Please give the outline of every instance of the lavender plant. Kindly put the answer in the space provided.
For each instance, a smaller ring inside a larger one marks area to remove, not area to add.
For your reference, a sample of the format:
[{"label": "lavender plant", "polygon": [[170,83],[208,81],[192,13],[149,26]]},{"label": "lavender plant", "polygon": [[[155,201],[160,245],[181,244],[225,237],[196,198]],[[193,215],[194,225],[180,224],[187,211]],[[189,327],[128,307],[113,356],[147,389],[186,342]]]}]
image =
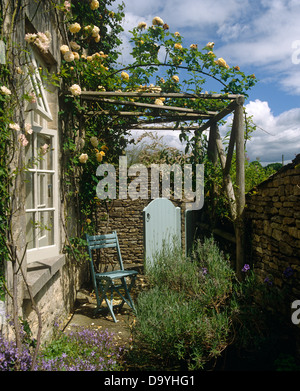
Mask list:
[{"label": "lavender plant", "polygon": [[3,338],[3,337],[0,333],[0,371],[13,371],[17,370],[24,371],[29,371],[31,367],[32,361],[32,354],[31,356],[29,345],[24,344],[22,349],[17,348],[16,341],[9,341]]},{"label": "lavender plant", "polygon": [[114,335],[106,330],[104,331],[81,328],[68,334],[59,332],[57,338],[45,348],[41,352],[38,358],[35,370],[48,371],[107,371],[118,370],[120,367],[119,362],[123,348],[116,346],[113,339]]},{"label": "lavender plant", "polygon": [[[39,352],[33,371],[110,371],[121,369],[120,361],[124,347],[117,347],[113,339],[115,334],[104,331],[80,328],[67,334],[60,331],[56,331],[54,339]],[[32,364],[32,353],[29,343],[23,343],[21,350],[17,348],[15,341],[7,341],[0,334],[0,371],[30,371]]]}]

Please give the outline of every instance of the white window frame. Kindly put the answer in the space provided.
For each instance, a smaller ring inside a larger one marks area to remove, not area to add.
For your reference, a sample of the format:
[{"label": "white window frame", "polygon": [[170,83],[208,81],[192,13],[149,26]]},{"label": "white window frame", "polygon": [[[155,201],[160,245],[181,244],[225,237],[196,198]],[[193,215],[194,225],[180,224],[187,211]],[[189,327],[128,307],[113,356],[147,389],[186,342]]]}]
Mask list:
[{"label": "white window frame", "polygon": [[36,102],[30,103],[28,105],[27,110],[33,110],[44,119],[47,121],[52,121],[53,119],[48,103],[47,98],[47,94],[38,68],[45,68],[44,64],[38,55],[31,50],[30,50],[27,56],[29,62],[31,66],[31,72],[28,72],[29,78],[29,89],[28,93],[33,92],[36,97]]},{"label": "white window frame", "polygon": [[[39,212],[53,212],[53,244],[39,247],[42,237],[40,236],[41,232],[41,227],[37,226],[32,226],[32,234],[35,238],[35,247],[27,250],[27,264],[44,259],[51,258],[59,254],[59,220],[58,216],[59,210],[58,206],[59,204],[58,153],[58,137],[57,130],[48,128],[47,123],[52,121],[52,117],[47,100],[47,94],[42,82],[38,67],[43,67],[42,60],[35,60],[35,54],[31,52],[30,61],[34,68],[35,72],[31,72],[30,79],[29,77],[31,91],[35,92],[37,98],[35,103],[30,103],[26,111],[29,111],[27,117],[27,122],[31,123],[33,131],[30,140],[34,143],[33,148],[34,159],[38,156],[37,145],[37,139],[39,134],[51,137],[51,143],[50,147],[52,151],[52,170],[40,169],[36,163],[31,167],[26,170],[32,174],[33,182],[32,188],[33,190],[33,196],[34,204],[32,209],[25,209],[25,213],[34,213],[38,220]],[[38,175],[43,173],[52,175],[52,199],[53,203],[52,207],[45,207],[42,205],[38,205],[39,196],[38,191],[39,186],[37,181]],[[26,240],[30,239],[27,236]]]},{"label": "white window frame", "polygon": [[[33,132],[32,137],[34,144],[34,150],[37,150],[37,135],[39,134],[52,137],[52,143],[50,146],[53,156],[53,170],[40,169],[36,164],[32,168],[28,168],[28,172],[32,173],[33,179],[33,191],[34,207],[30,209],[26,209],[26,213],[34,213],[36,217],[36,223],[38,220],[38,214],[41,212],[53,212],[53,244],[39,247],[39,242],[42,238],[40,236],[41,230],[41,226],[32,227],[34,238],[35,236],[35,247],[27,250],[27,263],[34,262],[38,260],[57,256],[59,252],[58,242],[59,244],[58,225],[58,186],[57,163],[57,131],[50,129],[44,129],[37,126],[33,126]],[[39,196],[38,191],[39,187],[38,182],[38,175],[43,173],[52,175],[52,193],[53,207],[46,207],[38,204]]]}]

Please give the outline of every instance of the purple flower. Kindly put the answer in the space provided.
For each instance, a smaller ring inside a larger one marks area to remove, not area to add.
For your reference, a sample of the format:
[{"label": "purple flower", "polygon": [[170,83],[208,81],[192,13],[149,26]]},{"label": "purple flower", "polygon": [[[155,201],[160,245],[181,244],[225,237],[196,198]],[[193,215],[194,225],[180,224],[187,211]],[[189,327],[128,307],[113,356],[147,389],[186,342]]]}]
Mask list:
[{"label": "purple flower", "polygon": [[202,270],[202,274],[205,275],[209,272],[208,271],[206,267],[203,267]]},{"label": "purple flower", "polygon": [[284,270],[283,274],[285,278],[289,278],[293,275],[294,271],[290,266],[288,267]]},{"label": "purple flower", "polygon": [[268,278],[270,277],[266,277],[264,280],[264,284],[265,283],[271,286],[272,284],[273,286],[273,282]]},{"label": "purple flower", "polygon": [[250,268],[249,264],[245,264],[242,270],[242,272],[246,272],[250,270]]}]

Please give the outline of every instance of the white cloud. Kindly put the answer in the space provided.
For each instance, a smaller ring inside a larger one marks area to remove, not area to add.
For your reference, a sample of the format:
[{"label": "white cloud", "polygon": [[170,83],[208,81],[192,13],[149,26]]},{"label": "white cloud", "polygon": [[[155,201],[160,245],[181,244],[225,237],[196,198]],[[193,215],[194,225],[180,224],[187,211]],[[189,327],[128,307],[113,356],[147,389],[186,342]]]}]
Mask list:
[{"label": "white cloud", "polygon": [[[197,43],[199,47],[209,41],[215,41],[215,52],[218,57],[224,57],[230,65],[240,65],[242,70],[247,69],[249,73],[255,73],[264,87],[264,96],[263,100],[250,101],[246,106],[248,113],[253,115],[253,119],[258,127],[251,140],[247,145],[247,151],[252,161],[259,157],[261,161],[280,161],[283,154],[286,160],[292,160],[295,154],[300,153],[300,107],[285,111],[278,115],[274,115],[269,102],[273,100],[288,99],[290,95],[300,95],[300,63],[295,63],[295,50],[300,49],[300,45],[295,48],[292,44],[300,39],[300,4],[299,0],[249,0],[241,2],[240,0],[216,0],[212,1],[204,0],[125,0],[124,42],[123,58],[128,61],[130,49],[128,30],[136,26],[141,20],[150,25],[154,16],[159,16],[168,23],[172,32],[179,31],[189,43]],[[176,143],[177,135],[170,133],[171,138],[168,142]],[[268,86],[272,86],[272,91],[268,103]],[[273,93],[277,89],[282,95]],[[296,58],[300,60],[300,50]]]},{"label": "white cloud", "polygon": [[286,160],[292,160],[296,154],[300,153],[300,108],[292,109],[282,113],[278,116],[274,116],[267,102],[263,102],[259,100],[255,100],[246,105],[246,110],[249,115],[253,115],[253,122],[257,125],[257,129],[253,134],[251,139],[247,144],[246,149],[251,161],[259,157],[262,162],[280,162],[283,154]]},{"label": "white cloud", "polygon": [[264,77],[267,72],[285,90],[294,94],[300,94],[300,74],[294,80],[295,66],[292,61],[293,51],[292,43],[300,39],[300,25],[299,21],[300,9],[300,2],[296,0],[254,0],[250,1],[230,0],[217,0],[213,2],[206,0],[125,0],[125,20],[124,25],[125,31],[122,37],[124,41],[123,57],[128,60],[128,56],[124,53],[130,51],[128,30],[132,29],[141,21],[145,21],[150,25],[154,16],[160,16],[169,24],[171,31],[179,31],[189,42],[196,43],[200,46],[208,41],[215,41],[215,51],[217,55],[225,58],[230,65],[238,65],[244,67],[258,68],[252,72],[259,71]]}]

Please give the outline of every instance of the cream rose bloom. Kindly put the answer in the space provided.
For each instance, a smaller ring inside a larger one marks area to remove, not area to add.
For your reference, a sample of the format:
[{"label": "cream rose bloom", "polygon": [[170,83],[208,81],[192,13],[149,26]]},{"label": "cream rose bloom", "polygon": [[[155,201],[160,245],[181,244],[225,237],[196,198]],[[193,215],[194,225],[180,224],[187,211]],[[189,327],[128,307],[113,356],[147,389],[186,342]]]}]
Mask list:
[{"label": "cream rose bloom", "polygon": [[77,96],[81,94],[81,89],[79,85],[75,84],[73,85],[69,88],[69,89],[72,95]]},{"label": "cream rose bloom", "polygon": [[175,43],[174,46],[175,49],[181,50],[182,49],[182,45],[179,43]]},{"label": "cream rose bloom", "polygon": [[173,75],[172,78],[172,80],[176,83],[180,82],[179,81],[179,77],[177,75]]},{"label": "cream rose bloom", "polygon": [[90,8],[93,10],[95,10],[99,8],[99,1],[97,0],[92,0],[90,4]]},{"label": "cream rose bloom", "polygon": [[30,123],[25,123],[25,133],[28,134],[32,134],[33,132],[32,127]]},{"label": "cream rose bloom", "polygon": [[226,68],[229,69],[229,66],[223,58],[220,58],[214,62],[218,65]]},{"label": "cream rose bloom", "polygon": [[23,145],[22,146],[26,147],[28,144],[29,143],[24,134],[20,134],[18,138],[19,142]]},{"label": "cream rose bloom", "polygon": [[147,28],[147,24],[144,22],[140,22],[137,27],[139,30],[146,29]]},{"label": "cream rose bloom", "polygon": [[164,103],[162,99],[157,98],[155,101],[156,106],[157,105],[162,105],[160,106],[164,105]]},{"label": "cream rose bloom", "polygon": [[60,50],[62,54],[63,55],[67,53],[67,52],[71,50],[69,49],[68,45],[62,45],[60,48]]},{"label": "cream rose bloom", "polygon": [[121,73],[121,77],[123,80],[127,80],[128,81],[129,80],[129,76],[128,73],[124,72]]},{"label": "cream rose bloom", "polygon": [[9,126],[9,128],[17,131],[20,131],[20,127],[19,124],[15,123],[10,123]]},{"label": "cream rose bloom", "polygon": [[74,61],[75,58],[73,52],[71,51],[69,51],[65,53],[63,58],[64,58],[65,61],[70,62]]},{"label": "cream rose bloom", "polygon": [[81,25],[80,24],[76,22],[76,23],[71,24],[69,27],[69,31],[72,33],[76,33],[80,31],[81,27]]},{"label": "cream rose bloom", "polygon": [[91,32],[91,33],[93,37],[97,37],[97,35],[98,35],[100,30],[99,27],[95,26],[94,26]]},{"label": "cream rose bloom", "polygon": [[71,50],[77,51],[81,49],[81,46],[76,43],[75,41],[71,41],[70,44],[71,48],[73,49]]},{"label": "cream rose bloom", "polygon": [[86,154],[81,154],[79,157],[80,164],[81,163],[86,163],[88,159],[88,155]]},{"label": "cream rose bloom", "polygon": [[158,26],[163,26],[164,24],[164,22],[160,17],[156,16],[152,21],[152,23],[155,27],[155,25]]},{"label": "cream rose bloom", "polygon": [[1,86],[0,88],[1,92],[5,95],[11,95],[11,93],[10,89],[9,89],[5,86]]},{"label": "cream rose bloom", "polygon": [[214,46],[214,42],[208,42],[206,45],[206,47],[210,48],[211,50]]},{"label": "cream rose bloom", "polygon": [[91,137],[90,141],[93,147],[97,147],[99,143],[99,142],[97,138],[98,137]]}]

